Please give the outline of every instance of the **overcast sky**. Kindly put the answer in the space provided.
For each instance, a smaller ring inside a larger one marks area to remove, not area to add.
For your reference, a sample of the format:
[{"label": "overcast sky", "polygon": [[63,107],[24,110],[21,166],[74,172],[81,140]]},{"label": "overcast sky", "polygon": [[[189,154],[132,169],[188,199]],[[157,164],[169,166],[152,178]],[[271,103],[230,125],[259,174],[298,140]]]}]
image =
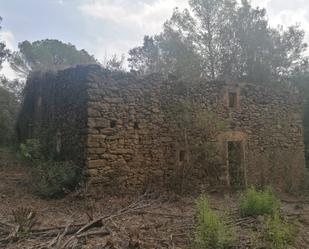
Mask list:
[{"label": "overcast sky", "polygon": [[[129,49],[142,43],[143,36],[146,34],[154,34],[160,32],[163,22],[171,15],[173,8],[177,6],[181,8],[187,7],[187,0],[0,0],[0,15],[3,19],[0,38],[6,42],[7,46],[11,49],[17,49],[18,43],[25,40],[34,41],[48,38],[56,39],[76,45],[78,49],[84,49],[101,61],[115,53],[118,54],[126,53]],[[281,24],[286,26],[300,22],[302,27],[309,34],[309,0],[253,0],[252,4],[267,8],[268,15],[271,25]],[[309,36],[305,37],[309,43]]]}]

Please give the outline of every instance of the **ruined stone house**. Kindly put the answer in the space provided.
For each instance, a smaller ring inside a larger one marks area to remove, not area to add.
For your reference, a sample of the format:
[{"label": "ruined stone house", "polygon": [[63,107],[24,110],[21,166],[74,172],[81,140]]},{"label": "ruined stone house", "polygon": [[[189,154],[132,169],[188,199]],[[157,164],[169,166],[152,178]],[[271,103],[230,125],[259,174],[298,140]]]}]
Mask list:
[{"label": "ruined stone house", "polygon": [[[106,189],[110,187],[131,191],[139,191],[151,184],[157,187],[172,187],[176,184],[179,170],[185,157],[185,150],[182,143],[175,139],[177,135],[171,126],[164,110],[170,101],[174,99],[176,86],[180,82],[173,78],[167,79],[158,75],[139,76],[132,73],[111,72],[94,65],[79,66],[54,73],[36,74],[28,79],[24,104],[18,121],[18,132],[21,140],[33,137],[41,138],[51,150],[55,151],[61,159],[72,160],[84,170],[84,174],[91,179],[93,183]],[[190,94],[203,111],[213,113],[227,124],[227,129],[218,133],[212,141],[216,148],[216,163],[212,163],[211,167],[205,162],[211,158],[205,158],[191,168],[184,176],[191,189],[211,189],[219,186],[228,187],[238,184],[242,186],[271,184],[283,190],[290,190],[300,187],[304,168],[304,150],[302,126],[301,103],[297,93],[290,87],[280,84],[253,84],[241,82],[202,82],[194,82],[195,88],[189,89]],[[200,136],[192,132],[193,136]]]}]

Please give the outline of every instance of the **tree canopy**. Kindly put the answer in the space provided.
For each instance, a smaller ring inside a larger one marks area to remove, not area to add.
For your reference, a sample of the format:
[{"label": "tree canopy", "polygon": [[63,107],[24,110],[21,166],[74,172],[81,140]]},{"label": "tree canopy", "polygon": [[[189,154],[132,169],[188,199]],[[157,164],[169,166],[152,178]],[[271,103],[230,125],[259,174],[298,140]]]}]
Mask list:
[{"label": "tree canopy", "polygon": [[22,42],[18,44],[19,51],[13,53],[10,59],[10,63],[12,67],[19,75],[23,77],[27,76],[30,71],[47,70],[57,70],[76,65],[81,64],[94,64],[98,62],[94,57],[90,55],[84,50],[79,50],[73,45],[69,43],[64,43],[58,40],[48,39],[43,40],[31,42],[27,41]]},{"label": "tree canopy", "polygon": [[0,86],[0,145],[7,144],[9,144],[14,139],[13,136],[15,132],[14,127],[15,129],[15,122],[19,105],[13,93],[12,93]]},{"label": "tree canopy", "polygon": [[[9,50],[6,47],[5,43],[2,41],[0,41],[0,70],[2,66],[2,64],[7,58],[9,54]],[[2,18],[0,15],[0,24],[1,24],[2,20]],[[0,25],[0,31],[2,28],[2,26]]]},{"label": "tree canopy", "polygon": [[145,36],[143,45],[130,50],[129,64],[131,69],[143,73],[160,72],[164,74],[172,73],[184,78],[201,77],[208,80],[223,79],[238,79],[247,80],[252,82],[285,80],[290,77],[292,73],[300,67],[306,59],[304,55],[307,45],[303,42],[304,32],[297,24],[284,29],[281,25],[276,28],[270,28],[265,9],[252,7],[248,0],[242,0],[239,5],[236,0],[189,0],[190,10],[186,9],[182,11],[176,7],[171,18],[165,22],[162,32],[154,37]]}]

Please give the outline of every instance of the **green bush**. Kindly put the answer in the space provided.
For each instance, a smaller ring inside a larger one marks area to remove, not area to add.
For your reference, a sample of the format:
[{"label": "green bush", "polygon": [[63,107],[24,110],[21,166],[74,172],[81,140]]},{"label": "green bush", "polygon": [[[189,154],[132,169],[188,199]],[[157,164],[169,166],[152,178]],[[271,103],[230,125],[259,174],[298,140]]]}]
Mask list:
[{"label": "green bush", "polygon": [[36,139],[27,139],[25,143],[20,144],[19,153],[22,159],[29,161],[33,163],[43,160],[44,157],[43,156],[41,143]]},{"label": "green bush", "polygon": [[41,197],[46,198],[56,198],[61,197],[70,190],[74,188],[79,183],[81,175],[80,169],[73,164],[72,162],[68,161],[55,161],[50,158],[43,153],[43,148],[39,140],[35,139],[28,139],[25,143],[20,145],[20,149],[19,153],[23,159],[31,163],[32,166],[31,171],[33,185],[35,190]]},{"label": "green bush", "polygon": [[42,162],[33,167],[32,171],[32,175],[35,188],[37,192],[41,197],[46,198],[54,198],[61,197],[67,192],[78,184],[80,175],[76,166],[72,162],[64,161],[56,162],[50,161]]},{"label": "green bush", "polygon": [[263,234],[269,249],[285,249],[288,245],[292,243],[294,235],[295,235],[295,227],[291,224],[280,218],[279,213],[277,212],[272,216],[268,217],[265,222],[263,230]]},{"label": "green bush", "polygon": [[195,243],[196,248],[203,249],[222,249],[229,248],[235,242],[235,238],[234,231],[223,222],[217,214],[210,209],[207,198],[203,196],[197,200],[196,228],[195,226]]},{"label": "green bush", "polygon": [[280,209],[280,202],[273,193],[270,189],[268,189],[264,191],[258,191],[253,187],[252,187],[248,189],[240,196],[239,204],[240,202],[240,207],[241,215],[244,216],[255,216],[267,214],[271,215],[273,214]]}]

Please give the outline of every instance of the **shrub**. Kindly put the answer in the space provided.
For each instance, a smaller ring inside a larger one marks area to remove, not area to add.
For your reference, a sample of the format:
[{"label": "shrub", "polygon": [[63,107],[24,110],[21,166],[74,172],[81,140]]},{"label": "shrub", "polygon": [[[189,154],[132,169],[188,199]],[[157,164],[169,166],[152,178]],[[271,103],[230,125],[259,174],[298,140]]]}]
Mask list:
[{"label": "shrub", "polygon": [[292,243],[295,232],[295,227],[291,224],[280,218],[279,214],[277,211],[274,215],[267,218],[264,225],[263,230],[264,237],[268,246],[267,248],[272,249],[283,249],[287,247],[288,245]]},{"label": "shrub", "polygon": [[80,179],[80,174],[78,169],[72,162],[66,161],[61,161],[57,162],[51,161],[42,162],[33,167],[32,172],[34,183],[35,188],[39,195],[44,198],[53,198],[62,197],[69,190],[75,187],[78,183]]},{"label": "shrub", "polygon": [[20,144],[19,153],[22,159],[34,163],[37,161],[43,160],[42,146],[41,145],[38,139],[27,139],[25,143]]},{"label": "shrub", "polygon": [[273,214],[280,209],[280,202],[269,188],[264,191],[258,191],[253,187],[252,187],[248,189],[240,196],[240,207],[241,215],[244,216],[255,216],[267,214]]},{"label": "shrub", "polygon": [[35,139],[28,139],[25,143],[20,145],[20,151],[19,153],[23,159],[32,163],[31,173],[32,177],[33,185],[36,191],[41,197],[46,198],[56,198],[61,197],[67,192],[75,187],[79,182],[81,177],[81,173],[80,168],[76,167],[71,161],[55,161],[50,158],[43,153],[43,148],[39,140]]},{"label": "shrub", "polygon": [[196,227],[195,230],[195,244],[197,248],[202,249],[221,249],[228,248],[235,242],[235,238],[233,230],[224,223],[217,214],[212,211],[209,206],[208,201],[206,197],[202,196],[197,201]]}]

